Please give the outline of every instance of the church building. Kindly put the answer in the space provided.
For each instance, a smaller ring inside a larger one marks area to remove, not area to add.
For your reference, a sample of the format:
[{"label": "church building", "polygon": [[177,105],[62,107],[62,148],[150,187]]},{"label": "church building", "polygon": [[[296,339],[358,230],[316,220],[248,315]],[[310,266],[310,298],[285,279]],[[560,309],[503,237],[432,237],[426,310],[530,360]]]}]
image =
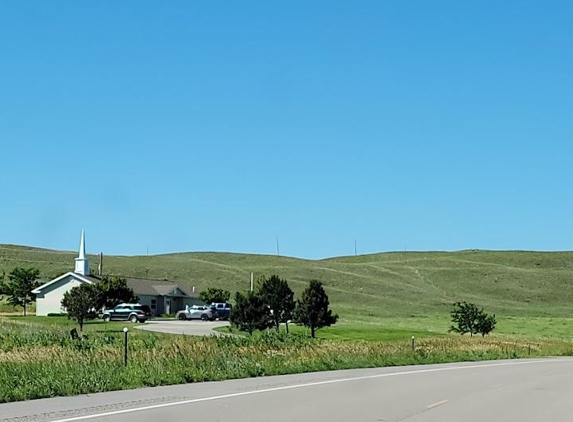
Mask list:
[{"label": "church building", "polygon": [[[75,270],[66,273],[46,283],[31,292],[36,295],[36,315],[43,316],[50,314],[60,314],[66,312],[62,308],[61,304],[64,294],[73,288],[84,283],[93,284],[100,282],[101,277],[90,274],[88,259],[85,250],[85,233],[82,229],[78,256],[75,260]],[[188,305],[201,304],[198,296],[195,292],[189,293],[176,282],[147,279],[133,278],[126,277],[127,284],[139,298],[139,304],[148,305],[154,315],[171,314],[183,309]]]}]

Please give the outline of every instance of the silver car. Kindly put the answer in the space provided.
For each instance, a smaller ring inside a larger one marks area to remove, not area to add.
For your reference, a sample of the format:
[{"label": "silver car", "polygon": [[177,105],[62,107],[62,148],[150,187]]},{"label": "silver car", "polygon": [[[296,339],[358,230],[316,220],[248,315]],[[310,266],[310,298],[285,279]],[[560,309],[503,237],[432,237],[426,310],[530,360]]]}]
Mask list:
[{"label": "silver car", "polygon": [[217,315],[210,307],[194,305],[185,310],[177,311],[176,317],[180,320],[200,319],[204,321],[212,321],[216,319]]}]

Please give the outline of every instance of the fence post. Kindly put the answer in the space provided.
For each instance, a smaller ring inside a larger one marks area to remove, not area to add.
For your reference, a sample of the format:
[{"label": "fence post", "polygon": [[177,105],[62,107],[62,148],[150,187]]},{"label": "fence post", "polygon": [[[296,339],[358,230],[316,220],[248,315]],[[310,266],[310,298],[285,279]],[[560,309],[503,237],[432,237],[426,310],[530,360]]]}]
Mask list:
[{"label": "fence post", "polygon": [[415,351],[415,338],[413,335],[411,338],[411,345],[412,351]]},{"label": "fence post", "polygon": [[126,326],[124,329],[123,327],[124,337],[124,365],[127,366],[128,362],[128,329]]}]

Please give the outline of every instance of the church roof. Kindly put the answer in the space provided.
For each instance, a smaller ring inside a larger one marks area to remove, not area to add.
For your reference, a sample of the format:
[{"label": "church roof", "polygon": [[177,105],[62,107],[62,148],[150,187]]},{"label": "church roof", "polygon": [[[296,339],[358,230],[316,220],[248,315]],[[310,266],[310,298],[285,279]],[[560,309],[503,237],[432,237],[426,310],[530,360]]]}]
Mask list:
[{"label": "church roof", "polygon": [[[198,297],[198,295],[194,293],[190,294],[176,282],[172,281],[125,277],[128,286],[133,290],[136,295],[167,296],[192,297]],[[94,283],[101,281],[100,276],[81,276],[84,278],[89,280]]]},{"label": "church roof", "polygon": [[[135,295],[161,296],[182,297],[197,297],[199,296],[195,293],[188,294],[180,285],[175,282],[163,280],[158,280],[135,278],[126,277],[127,286],[134,290]],[[70,275],[81,281],[93,284],[97,283],[101,281],[101,277],[92,275],[86,276],[73,272],[68,272],[50,281],[35,289],[32,293],[37,294],[46,288]]]},{"label": "church roof", "polygon": [[132,288],[137,295],[151,295],[168,296],[191,297],[198,297],[195,293],[191,294],[187,293],[180,285],[174,282],[157,280],[133,278],[126,278],[128,286]]},{"label": "church roof", "polygon": [[68,272],[38,287],[31,292],[37,294],[46,288],[68,276],[71,275],[80,280],[92,284],[100,279],[96,279],[90,276],[86,276],[73,272]]}]

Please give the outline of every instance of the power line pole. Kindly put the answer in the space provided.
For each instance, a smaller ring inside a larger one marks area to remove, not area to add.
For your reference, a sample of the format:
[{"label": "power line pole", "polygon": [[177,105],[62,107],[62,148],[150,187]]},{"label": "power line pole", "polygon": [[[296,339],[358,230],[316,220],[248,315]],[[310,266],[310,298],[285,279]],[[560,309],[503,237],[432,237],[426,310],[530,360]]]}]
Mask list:
[{"label": "power line pole", "polygon": [[357,254],[357,242],[355,239],[354,244],[354,253],[356,257]]},{"label": "power line pole", "polygon": [[277,256],[280,256],[279,245],[279,240],[277,235],[276,238],[276,244]]}]

